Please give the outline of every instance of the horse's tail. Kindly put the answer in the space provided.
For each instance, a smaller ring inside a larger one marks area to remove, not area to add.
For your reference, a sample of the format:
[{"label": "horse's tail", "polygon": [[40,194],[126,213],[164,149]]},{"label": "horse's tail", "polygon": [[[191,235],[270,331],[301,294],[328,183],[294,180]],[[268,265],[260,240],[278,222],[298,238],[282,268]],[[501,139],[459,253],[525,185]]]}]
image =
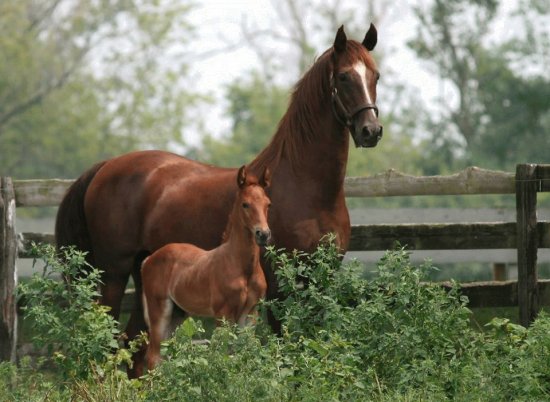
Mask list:
[{"label": "horse's tail", "polygon": [[80,176],[68,189],[59,207],[56,218],[55,229],[55,236],[57,249],[66,246],[74,246],[79,250],[88,252],[86,259],[90,265],[94,265],[94,259],[92,253],[91,241],[88,230],[84,209],[84,200],[86,192],[91,182],[99,170],[107,161],[103,161],[94,165]]}]

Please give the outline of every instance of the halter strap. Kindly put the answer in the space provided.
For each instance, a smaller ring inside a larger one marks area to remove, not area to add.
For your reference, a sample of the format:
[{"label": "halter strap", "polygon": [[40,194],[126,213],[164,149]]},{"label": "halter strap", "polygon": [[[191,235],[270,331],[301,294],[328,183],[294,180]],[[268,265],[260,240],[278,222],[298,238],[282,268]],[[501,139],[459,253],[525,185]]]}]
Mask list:
[{"label": "halter strap", "polygon": [[[337,120],[344,126],[351,127],[353,123],[352,120],[355,115],[364,110],[373,109],[377,117],[379,113],[378,108],[375,104],[366,102],[359,105],[350,111],[347,108],[343,103],[338,93],[336,86],[332,82],[332,92],[331,94],[333,111]],[[342,116],[338,111],[339,108],[342,114]]]}]

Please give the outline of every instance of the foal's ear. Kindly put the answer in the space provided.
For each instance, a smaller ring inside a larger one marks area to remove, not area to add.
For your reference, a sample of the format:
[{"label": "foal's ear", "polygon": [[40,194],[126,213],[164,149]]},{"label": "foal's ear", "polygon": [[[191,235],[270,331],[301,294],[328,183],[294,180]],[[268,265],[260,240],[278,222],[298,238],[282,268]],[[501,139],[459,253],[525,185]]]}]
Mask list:
[{"label": "foal's ear", "polygon": [[344,31],[344,27],[345,26],[341,25],[336,34],[335,40],[333,46],[336,53],[340,53],[344,51],[345,51],[346,47],[347,39],[346,35]]},{"label": "foal's ear", "polygon": [[239,170],[237,176],[237,183],[240,189],[241,188],[246,184],[246,167],[244,164]]},{"label": "foal's ear", "polygon": [[271,173],[268,167],[266,167],[263,173],[259,183],[263,188],[267,188],[270,187],[271,183]]},{"label": "foal's ear", "polygon": [[370,51],[371,51],[375,48],[377,41],[377,30],[375,26],[371,23],[369,28],[362,43],[365,48]]}]

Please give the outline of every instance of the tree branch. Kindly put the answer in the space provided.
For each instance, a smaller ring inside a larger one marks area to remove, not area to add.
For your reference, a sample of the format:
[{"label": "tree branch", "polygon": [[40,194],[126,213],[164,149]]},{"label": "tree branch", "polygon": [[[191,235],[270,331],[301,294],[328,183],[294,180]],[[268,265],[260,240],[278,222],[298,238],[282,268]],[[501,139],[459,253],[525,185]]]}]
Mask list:
[{"label": "tree branch", "polygon": [[32,31],[36,28],[45,20],[52,15],[59,5],[63,0],[55,0],[50,6],[45,8],[42,13],[36,13],[40,15],[38,15],[33,18],[34,17],[29,16],[30,22],[29,26],[27,27],[27,31]]}]

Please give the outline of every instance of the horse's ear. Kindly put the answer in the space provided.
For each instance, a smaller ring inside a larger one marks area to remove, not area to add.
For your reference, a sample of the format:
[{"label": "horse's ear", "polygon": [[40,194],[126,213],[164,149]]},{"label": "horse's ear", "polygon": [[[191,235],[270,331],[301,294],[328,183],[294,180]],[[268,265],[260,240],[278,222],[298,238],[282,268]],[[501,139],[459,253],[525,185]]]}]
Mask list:
[{"label": "horse's ear", "polygon": [[371,23],[369,28],[362,43],[365,48],[370,51],[372,51],[375,47],[377,43],[377,30],[375,26]]},{"label": "horse's ear", "polygon": [[260,180],[260,184],[263,188],[267,188],[270,187],[271,183],[271,173],[268,167],[266,167],[264,171]]},{"label": "horse's ear", "polygon": [[338,30],[336,34],[335,40],[333,46],[336,53],[340,53],[344,51],[345,51],[346,47],[347,39],[346,35],[344,31],[344,27],[342,24]]},{"label": "horse's ear", "polygon": [[237,176],[237,183],[240,189],[241,188],[246,184],[246,167],[244,164],[239,170]]}]

